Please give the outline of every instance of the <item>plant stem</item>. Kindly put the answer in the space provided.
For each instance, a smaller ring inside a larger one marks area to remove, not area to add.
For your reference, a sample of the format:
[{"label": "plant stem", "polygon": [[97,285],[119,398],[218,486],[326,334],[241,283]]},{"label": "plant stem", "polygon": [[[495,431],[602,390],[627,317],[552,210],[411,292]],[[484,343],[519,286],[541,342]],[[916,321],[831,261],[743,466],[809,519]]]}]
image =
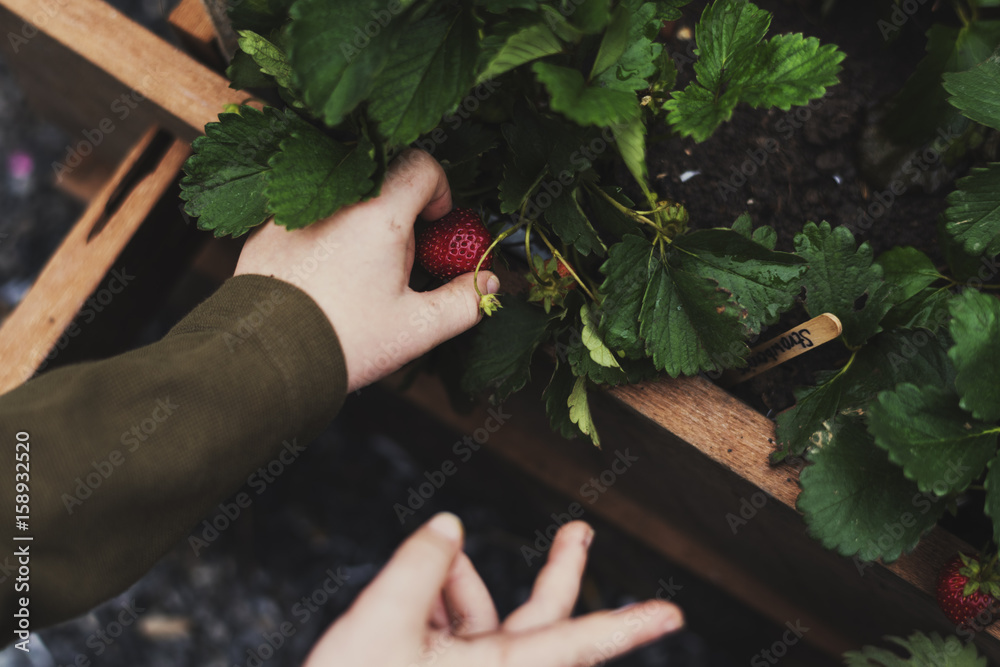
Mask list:
[{"label": "plant stem", "polygon": [[478,286],[478,275],[481,269],[482,264],[486,257],[494,250],[496,246],[516,231],[526,224],[532,222],[522,216],[518,222],[503,232],[489,245],[487,249],[482,255],[477,263],[474,273],[474,287],[477,294],[481,299],[484,296]]},{"label": "plant stem", "polygon": [[524,244],[526,257],[531,273],[540,284],[543,280],[534,264],[530,244],[530,235],[534,224],[529,222],[525,230]]},{"label": "plant stem", "polygon": [[596,305],[599,301],[591,291],[583,280],[578,275],[575,270],[555,248],[542,231],[538,229],[538,233],[554,257],[563,264],[570,273],[581,288]]},{"label": "plant stem", "polygon": [[588,183],[588,187],[593,191],[599,194],[603,197],[615,208],[630,218],[638,222],[649,225],[661,233],[663,232],[656,223],[637,212],[621,204],[602,189],[592,184]]}]

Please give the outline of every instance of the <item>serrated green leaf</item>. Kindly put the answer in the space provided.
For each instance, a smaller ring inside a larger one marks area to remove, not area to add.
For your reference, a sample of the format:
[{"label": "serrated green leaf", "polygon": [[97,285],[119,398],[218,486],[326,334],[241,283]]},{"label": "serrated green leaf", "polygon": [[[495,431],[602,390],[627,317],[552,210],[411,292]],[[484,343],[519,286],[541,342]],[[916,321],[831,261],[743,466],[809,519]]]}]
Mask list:
[{"label": "serrated green leaf", "polygon": [[608,346],[630,358],[637,358],[645,354],[645,344],[640,334],[640,316],[644,297],[651,275],[651,267],[659,260],[654,257],[655,249],[644,237],[633,235],[626,235],[621,242],[609,247],[609,257],[600,270],[607,277],[601,289],[606,296],[601,308],[600,333]]},{"label": "serrated green leaf", "polygon": [[846,56],[833,45],[823,45],[814,37],[807,38],[797,33],[776,36],[755,50],[753,56],[740,65],[730,84],[739,87],[740,100],[756,107],[776,107],[787,111],[794,105],[801,105],[823,96],[827,88],[838,83],[839,64]]},{"label": "serrated green leaf", "polygon": [[530,363],[536,349],[545,337],[550,320],[543,310],[532,305],[520,298],[506,295],[500,298],[503,308],[477,326],[469,363],[462,381],[463,389],[471,393],[490,388],[496,401],[502,401],[525,385],[530,378]]},{"label": "serrated green leaf", "polygon": [[633,120],[639,113],[638,103],[634,95],[627,92],[587,85],[582,73],[578,70],[564,67],[545,62],[534,62],[532,68],[539,80],[547,89],[551,97],[550,107],[581,126],[593,126],[606,127]]},{"label": "serrated green leaf", "polygon": [[372,190],[374,184],[371,177],[377,167],[372,155],[374,148],[364,137],[351,147],[335,141],[316,130],[308,130],[297,130],[281,143],[281,151],[270,159],[271,171],[267,174],[265,194],[270,201],[270,207],[275,216],[275,223],[291,229],[302,228],[331,215],[341,208],[359,201]]},{"label": "serrated green leaf", "polygon": [[551,55],[559,53],[563,50],[563,45],[549,27],[543,24],[536,24],[524,28],[511,35],[489,62],[477,78],[477,82],[482,82],[494,78],[526,63]]},{"label": "serrated green leaf", "polygon": [[187,214],[198,218],[198,228],[210,230],[217,236],[241,236],[270,217],[268,198],[265,194],[266,176],[271,169],[269,161],[280,149],[280,142],[289,136],[293,130],[310,127],[290,111],[283,112],[268,106],[263,112],[244,105],[238,113],[219,114],[219,122],[206,124],[204,136],[196,138],[192,145],[192,155],[184,164],[185,175],[181,181],[181,198],[186,201],[185,210]]},{"label": "serrated green leaf", "polygon": [[953,382],[954,370],[947,357],[948,337],[942,334],[935,336],[931,332],[898,330],[884,332],[871,338],[840,371],[819,375],[816,386],[796,390],[797,405],[778,414],[776,418],[778,449],[770,458],[774,464],[789,456],[801,456],[811,445],[817,445],[827,428],[823,425],[838,414],[864,409],[880,392],[893,389],[900,382],[910,382],[919,385],[947,386]]},{"label": "serrated green leaf", "polygon": [[974,256],[986,255],[991,256],[1000,253],[1000,163],[992,163],[983,168],[971,168],[968,176],[956,181],[956,190],[947,196],[949,206],[944,213],[947,232],[959,242],[967,253]]},{"label": "serrated green leaf", "polygon": [[793,254],[774,252],[748,239],[735,231],[723,229],[710,229],[697,231],[678,237],[671,246],[681,267],[692,273],[714,279],[722,289],[731,292],[735,300],[747,310],[746,326],[753,333],[759,332],[762,326],[774,324],[783,312],[791,307],[800,290],[800,278],[806,272],[805,260]]},{"label": "serrated green leaf", "polygon": [[667,120],[673,126],[684,136],[690,136],[698,142],[705,141],[720,124],[729,120],[739,100],[738,91],[731,88],[718,96],[698,85],[689,84],[683,91],[673,91],[671,99],[666,101],[663,107],[668,113]]},{"label": "serrated green leaf", "polygon": [[949,303],[951,313],[950,332],[955,344],[948,353],[957,370],[955,385],[961,397],[961,406],[976,418],[987,421],[1000,420],[1000,384],[991,369],[1000,368],[1000,302],[993,296],[971,290],[967,290]]},{"label": "serrated green leaf", "polygon": [[437,124],[444,113],[455,106],[469,90],[475,79],[475,68],[479,51],[477,21],[471,12],[463,10],[453,14],[436,14],[408,26],[389,56],[389,61],[376,78],[369,100],[369,113],[378,124],[380,132],[388,142],[403,145],[408,144]]},{"label": "serrated green leaf", "polygon": [[283,51],[266,38],[252,31],[242,30],[239,34],[239,45],[241,50],[252,58],[259,68],[260,72],[273,78],[278,85],[288,89],[293,89],[292,69]]},{"label": "serrated green leaf", "polygon": [[617,149],[625,165],[636,180],[644,190],[648,190],[648,170],[646,162],[646,126],[639,114],[611,126]]},{"label": "serrated green leaf", "polygon": [[567,363],[557,365],[548,385],[542,395],[546,411],[552,429],[563,437],[569,439],[573,439],[583,434],[579,427],[570,419],[569,400],[575,386],[576,380]]},{"label": "serrated green leaf", "polygon": [[796,104],[803,104],[824,94],[827,87],[835,84],[844,54],[831,45],[821,47],[818,40],[797,34],[777,36],[766,42],[762,41],[770,23],[770,14],[743,0],[717,0],[705,9],[695,31],[699,57],[694,66],[696,77],[683,91],[675,91],[663,107],[668,113],[667,121],[683,136],[691,136],[700,142],[708,138],[717,126],[729,119],[736,105],[742,101],[756,107],[776,106],[785,110]]},{"label": "serrated green leaf", "polygon": [[928,287],[901,303],[896,303],[883,319],[881,325],[884,329],[899,328],[911,329],[924,328],[934,331],[948,322],[948,305],[951,295],[947,287],[933,288]]},{"label": "serrated green leaf", "polygon": [[567,401],[570,419],[585,435],[589,436],[595,446],[600,447],[600,439],[591,414],[587,393],[587,380],[581,377],[576,379],[573,389]]},{"label": "serrated green leaf", "polygon": [[581,340],[593,361],[602,367],[622,370],[621,366],[613,353],[605,344],[601,338],[591,317],[589,304],[585,304],[581,307],[580,314],[582,326]]},{"label": "serrated green leaf", "polygon": [[1000,59],[994,54],[978,65],[966,71],[947,73],[943,75],[943,88],[952,95],[948,99],[949,103],[960,110],[967,118],[995,129],[1000,129]]},{"label": "serrated green leaf", "polygon": [[850,651],[844,654],[845,664],[849,667],[987,667],[987,659],[979,656],[974,644],[970,642],[964,643],[956,636],[948,636],[943,639],[936,633],[926,634],[917,632],[904,639],[897,637],[885,637],[889,641],[905,649],[909,655],[904,658],[889,650],[873,646],[865,646],[859,651]]},{"label": "serrated green leaf", "polygon": [[862,562],[880,558],[888,564],[913,549],[923,534],[935,525],[945,508],[945,503],[933,496],[922,496],[914,483],[906,479],[901,469],[890,462],[885,452],[877,447],[860,418],[838,416],[830,426],[821,446],[810,453],[811,463],[800,474],[801,491],[796,505],[803,514],[811,535],[830,548],[847,557],[857,556]]},{"label": "serrated green leaf", "polygon": [[721,288],[715,280],[667,266],[655,259],[640,313],[640,333],[656,367],[674,377],[721,369],[746,356],[748,349],[744,342],[746,310],[733,300],[731,293]]},{"label": "serrated green leaf", "polygon": [[985,423],[972,423],[958,405],[958,398],[951,390],[931,385],[920,387],[905,382],[897,386],[895,390],[882,392],[868,410],[869,429],[877,445],[888,452],[890,460],[902,467],[907,478],[913,480],[922,492],[933,492],[940,497],[963,491],[981,474],[987,462],[995,456],[997,447],[997,432]]},{"label": "serrated green leaf", "polygon": [[728,79],[728,73],[751,55],[767,33],[771,18],[771,14],[744,0],[716,0],[705,8],[695,30],[695,38],[699,58],[694,67],[698,81],[706,90],[717,91]]},{"label": "serrated green leaf", "polygon": [[[960,28],[935,22],[927,32],[927,54],[890,104],[889,109],[882,123],[888,135],[897,142],[913,145],[919,145],[935,137],[941,129],[946,129],[959,134],[968,123],[955,108],[948,104],[946,91],[942,85],[943,74],[964,71],[989,57],[1000,41],[1000,21],[975,20]],[[918,107],[921,113],[912,113]]]},{"label": "serrated green leaf", "polygon": [[594,253],[601,257],[605,254],[606,249],[581,207],[577,198],[578,188],[567,186],[560,195],[554,198],[551,205],[544,210],[545,219],[551,226],[553,231],[563,242],[576,248],[578,252],[586,256]]},{"label": "serrated green leaf", "polygon": [[[873,253],[867,242],[856,248],[854,238],[849,229],[843,225],[832,229],[827,221],[817,225],[809,221],[795,238],[795,251],[806,260],[810,268],[805,275],[806,298],[805,305],[809,314],[814,317],[826,312],[835,314],[843,324],[843,339],[849,347],[860,346],[871,336],[881,330],[880,321],[892,305],[890,286],[883,281],[881,267],[872,262]],[[859,310],[854,306],[861,297],[865,297],[864,305]]]},{"label": "serrated green leaf", "polygon": [[[375,0],[358,0],[354,2],[333,4],[325,0],[297,0],[291,10],[292,21],[289,31],[289,59],[301,88],[304,101],[330,126],[339,125],[353,109],[372,93],[377,76],[384,68],[399,36],[405,27],[405,20]],[[405,5],[397,4],[401,11]]]}]

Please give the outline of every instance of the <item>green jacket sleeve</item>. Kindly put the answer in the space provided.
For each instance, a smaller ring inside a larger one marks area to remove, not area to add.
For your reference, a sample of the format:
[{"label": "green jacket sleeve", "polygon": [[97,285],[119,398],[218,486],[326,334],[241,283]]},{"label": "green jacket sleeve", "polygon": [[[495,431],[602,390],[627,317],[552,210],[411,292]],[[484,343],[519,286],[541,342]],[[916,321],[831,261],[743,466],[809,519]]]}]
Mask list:
[{"label": "green jacket sleeve", "polygon": [[[22,598],[27,598],[32,630],[78,615],[130,586],[219,503],[237,491],[254,471],[287,451],[296,451],[317,436],[340,408],[346,393],[346,369],[338,340],[326,317],[312,299],[293,285],[265,276],[233,277],[155,344],[108,359],[53,370],[0,397],[0,570],[0,612],[4,620],[4,645],[14,640]],[[26,531],[16,524],[16,474],[25,470],[30,497]],[[29,442],[28,465],[15,466],[18,433]],[[27,559],[27,573],[19,567]],[[15,536],[33,539],[14,542]],[[27,548],[29,558],[18,557]]]}]

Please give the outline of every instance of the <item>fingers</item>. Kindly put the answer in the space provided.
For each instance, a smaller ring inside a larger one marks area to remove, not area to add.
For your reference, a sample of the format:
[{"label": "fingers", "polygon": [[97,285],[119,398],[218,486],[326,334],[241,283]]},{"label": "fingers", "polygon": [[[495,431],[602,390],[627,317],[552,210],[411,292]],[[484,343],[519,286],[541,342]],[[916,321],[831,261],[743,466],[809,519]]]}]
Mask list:
[{"label": "fingers", "polygon": [[[471,328],[481,320],[482,316],[479,306],[479,297],[476,292],[473,281],[473,273],[466,273],[455,278],[448,283],[434,290],[427,292],[413,292],[409,294],[408,312],[416,313],[421,324],[415,344],[421,351],[425,351]],[[478,278],[479,289],[484,294],[497,292],[499,288],[499,279],[490,271],[480,271]]]},{"label": "fingers", "polygon": [[513,667],[528,664],[544,667],[591,667],[633,650],[683,626],[683,617],[679,608],[667,602],[653,600],[610,612],[597,612],[580,618],[563,621],[547,628],[526,634],[501,636],[497,639],[508,644],[499,651],[506,656],[504,667]]},{"label": "fingers", "polygon": [[469,559],[464,553],[460,553],[455,559],[443,592],[445,603],[448,609],[453,633],[459,636],[468,636],[497,630],[499,624],[498,615],[491,597],[484,583]]},{"label": "fingers", "polygon": [[400,154],[389,166],[379,199],[390,206],[397,215],[397,220],[401,222],[408,221],[411,225],[418,215],[432,221],[441,217],[450,211],[452,207],[451,193],[445,172],[439,163],[425,151],[410,149]]},{"label": "fingers", "polygon": [[587,551],[593,538],[593,529],[584,522],[576,521],[567,524],[560,529],[554,540],[546,563],[537,577],[530,599],[510,615],[503,624],[505,630],[515,632],[530,630],[551,624],[569,617],[579,594],[580,582],[586,565]]},{"label": "fingers", "polygon": [[441,597],[441,593],[456,557],[461,552],[463,532],[460,520],[452,514],[440,513],[422,526],[401,545],[380,573],[363,592],[352,609],[353,613],[371,620],[377,618],[384,626],[410,631],[412,636],[422,637]]}]

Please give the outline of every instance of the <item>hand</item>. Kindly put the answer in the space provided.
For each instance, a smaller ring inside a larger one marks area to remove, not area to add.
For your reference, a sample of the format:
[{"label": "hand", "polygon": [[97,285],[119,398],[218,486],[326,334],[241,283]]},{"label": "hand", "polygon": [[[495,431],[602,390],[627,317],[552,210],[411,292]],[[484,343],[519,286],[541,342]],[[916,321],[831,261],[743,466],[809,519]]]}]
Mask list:
[{"label": "hand", "polygon": [[[450,190],[442,167],[427,152],[411,150],[400,155],[391,165],[378,198],[343,208],[329,218],[300,230],[290,231],[268,222],[254,232],[245,244],[234,274],[260,274],[278,277],[299,287],[313,298],[334,326],[346,360],[349,391],[354,391],[389,374],[439,344],[474,326],[481,318],[472,273],[462,275],[434,291],[419,293],[407,287],[415,255],[414,222],[418,215],[428,220],[437,220],[452,209]],[[479,290],[495,294],[500,283],[491,272],[479,272]]]},{"label": "hand", "polygon": [[593,530],[584,522],[572,522],[562,527],[553,542],[547,563],[540,572],[529,600],[500,624],[489,592],[462,549],[462,526],[455,515],[440,513],[402,544],[387,565],[347,611],[319,640],[304,667],[430,667],[586,667],[601,663],[680,628],[684,624],[680,610],[670,603],[653,600],[611,612],[598,612],[574,619],[568,618],[576,601]]}]

